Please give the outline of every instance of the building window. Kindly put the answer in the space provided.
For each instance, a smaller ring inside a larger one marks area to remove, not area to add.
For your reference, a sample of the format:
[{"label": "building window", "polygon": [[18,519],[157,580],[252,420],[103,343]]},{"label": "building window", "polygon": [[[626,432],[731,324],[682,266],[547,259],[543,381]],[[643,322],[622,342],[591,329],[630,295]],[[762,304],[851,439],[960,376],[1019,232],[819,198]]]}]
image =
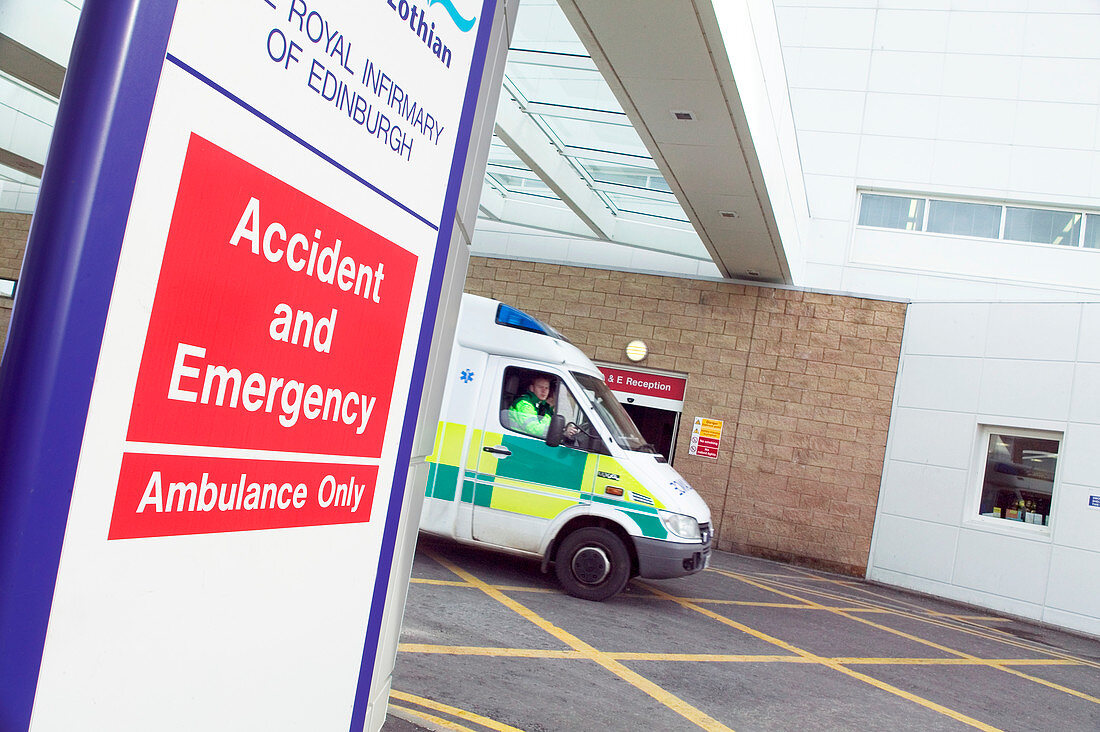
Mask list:
[{"label": "building window", "polygon": [[1087,248],[1100,249],[1100,215],[1094,214],[1088,214],[1086,217],[1086,225],[1082,241],[1082,246]]},{"label": "building window", "polygon": [[1004,238],[1009,240],[1047,244],[1076,246],[1080,238],[1082,214],[1073,212],[1012,207],[1006,207]]},{"label": "building window", "polygon": [[939,200],[932,200],[930,204],[927,231],[938,233],[989,238],[997,238],[1000,229],[1001,207],[995,205]]},{"label": "building window", "polygon": [[859,225],[918,231],[922,228],[924,215],[925,200],[921,198],[911,198],[873,194],[864,194],[862,198],[859,217]]},{"label": "building window", "polygon": [[859,226],[900,230],[1093,249],[1100,249],[1100,214],[1072,210],[933,198],[910,195],[892,195],[864,192],[860,194]]},{"label": "building window", "polygon": [[986,428],[984,442],[984,468],[981,485],[980,514],[984,517],[1042,526],[1049,526],[1061,435],[1048,434],[1002,428]]}]

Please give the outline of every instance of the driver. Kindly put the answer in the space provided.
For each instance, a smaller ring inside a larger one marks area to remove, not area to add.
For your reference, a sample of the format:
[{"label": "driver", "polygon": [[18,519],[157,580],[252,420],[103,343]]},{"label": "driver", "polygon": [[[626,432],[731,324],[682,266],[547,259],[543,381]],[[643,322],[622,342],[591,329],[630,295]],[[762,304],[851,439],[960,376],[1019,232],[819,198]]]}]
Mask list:
[{"label": "driver", "polygon": [[[554,412],[554,404],[550,379],[546,376],[540,375],[533,378],[526,391],[514,400],[509,410],[511,420],[516,429],[530,435],[545,438]],[[579,431],[576,425],[570,423],[565,427],[564,434],[566,438],[573,438]]]}]

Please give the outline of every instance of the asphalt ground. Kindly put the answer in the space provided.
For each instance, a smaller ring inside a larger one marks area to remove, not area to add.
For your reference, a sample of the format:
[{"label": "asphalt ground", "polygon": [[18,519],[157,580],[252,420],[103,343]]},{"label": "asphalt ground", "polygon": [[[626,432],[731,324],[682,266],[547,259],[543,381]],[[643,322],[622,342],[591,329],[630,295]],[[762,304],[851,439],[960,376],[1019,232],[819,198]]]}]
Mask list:
[{"label": "asphalt ground", "polygon": [[850,578],[728,553],[714,552],[709,569],[690,577],[658,581],[633,579],[624,593],[602,604],[580,600],[561,593],[552,574],[542,575],[538,563],[421,536],[416,554],[385,732],[420,730],[739,730],[1050,730],[1100,731],[1100,640]]}]

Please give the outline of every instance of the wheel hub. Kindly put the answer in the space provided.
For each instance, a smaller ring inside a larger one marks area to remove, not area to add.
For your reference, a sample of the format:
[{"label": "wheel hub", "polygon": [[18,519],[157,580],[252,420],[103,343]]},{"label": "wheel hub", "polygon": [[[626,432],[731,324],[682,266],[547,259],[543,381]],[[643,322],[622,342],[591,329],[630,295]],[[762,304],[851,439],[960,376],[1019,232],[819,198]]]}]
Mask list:
[{"label": "wheel hub", "polygon": [[573,574],[580,582],[591,585],[599,584],[611,573],[611,559],[603,548],[595,546],[586,546],[577,551],[574,555],[572,561]]}]

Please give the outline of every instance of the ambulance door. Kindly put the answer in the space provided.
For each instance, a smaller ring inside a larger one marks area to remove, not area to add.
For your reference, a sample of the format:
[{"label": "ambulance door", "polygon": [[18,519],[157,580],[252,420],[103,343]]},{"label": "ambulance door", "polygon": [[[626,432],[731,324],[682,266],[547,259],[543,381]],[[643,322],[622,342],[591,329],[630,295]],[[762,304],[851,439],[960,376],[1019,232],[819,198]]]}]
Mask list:
[{"label": "ambulance door", "polygon": [[551,414],[548,410],[520,409],[516,404],[533,385],[535,391],[548,387],[546,400],[569,421],[574,421],[581,409],[560,374],[540,364],[499,358],[496,373],[499,398],[491,400],[484,418],[484,429],[475,480],[472,514],[472,535],[475,541],[532,552],[539,551],[544,536],[554,518],[564,511],[590,502],[598,455],[575,445],[547,446],[545,437]]}]

